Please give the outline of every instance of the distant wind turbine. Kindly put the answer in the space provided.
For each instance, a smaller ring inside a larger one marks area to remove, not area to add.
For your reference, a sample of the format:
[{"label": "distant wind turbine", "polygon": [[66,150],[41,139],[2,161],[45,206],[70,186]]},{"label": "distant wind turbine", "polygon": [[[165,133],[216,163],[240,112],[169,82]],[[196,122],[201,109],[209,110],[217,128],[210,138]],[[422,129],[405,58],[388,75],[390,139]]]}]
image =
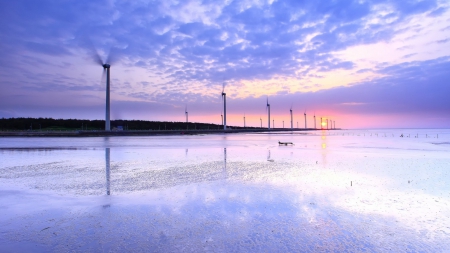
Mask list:
[{"label": "distant wind turbine", "polygon": [[245,114],[244,115],[243,119],[244,121],[244,129],[246,127]]},{"label": "distant wind turbine", "polygon": [[260,115],[260,125],[261,123],[260,127],[262,128],[262,119]]},{"label": "distant wind turbine", "polygon": [[316,129],[316,120],[315,111],[314,114],[314,129]]},{"label": "distant wind turbine", "polygon": [[307,128],[307,124],[306,113],[306,109],[304,113],[305,123],[305,130]]},{"label": "distant wind turbine", "polygon": [[223,87],[221,95],[223,102],[224,109],[223,110],[224,114],[223,119],[223,126],[225,131],[226,129],[226,93],[224,91],[225,86],[225,82],[223,82]]},{"label": "distant wind turbine", "polygon": [[268,128],[270,131],[270,105],[268,101],[268,96],[267,98],[266,107],[266,111],[268,111]]},{"label": "distant wind turbine", "polygon": [[188,123],[188,117],[187,104],[185,107],[185,111],[186,123]]},{"label": "distant wind turbine", "polygon": [[292,106],[291,104],[290,110],[291,124],[291,131],[293,128],[293,117]]}]

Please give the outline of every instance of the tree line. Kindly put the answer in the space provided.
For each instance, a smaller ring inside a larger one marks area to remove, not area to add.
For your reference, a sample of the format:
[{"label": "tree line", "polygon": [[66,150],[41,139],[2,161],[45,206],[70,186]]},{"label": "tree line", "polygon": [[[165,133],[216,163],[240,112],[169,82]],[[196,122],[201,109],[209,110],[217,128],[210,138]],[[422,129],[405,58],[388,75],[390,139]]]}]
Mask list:
[{"label": "tree line", "polygon": [[[1,131],[55,131],[84,130],[88,131],[97,130],[105,130],[105,120],[93,120],[71,119],[36,118],[0,118],[0,127]],[[199,130],[216,129],[223,129],[223,125],[205,123],[187,122],[175,122],[155,121],[133,120],[111,120],[111,129],[136,130],[181,130],[188,129],[190,130],[195,129]],[[240,129],[244,127],[236,127],[232,126],[233,129]],[[249,129],[253,127],[245,127]]]}]

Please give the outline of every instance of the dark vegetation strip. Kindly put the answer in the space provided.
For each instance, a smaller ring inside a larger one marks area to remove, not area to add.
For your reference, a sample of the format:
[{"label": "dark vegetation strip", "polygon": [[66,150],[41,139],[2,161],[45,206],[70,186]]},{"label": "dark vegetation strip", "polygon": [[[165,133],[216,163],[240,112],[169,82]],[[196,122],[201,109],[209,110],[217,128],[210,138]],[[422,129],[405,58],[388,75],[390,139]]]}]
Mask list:
[{"label": "dark vegetation strip", "polygon": [[[37,118],[36,118],[0,118],[0,131],[81,131],[104,130],[105,124],[105,120],[92,120],[70,119]],[[218,130],[223,129],[222,125],[206,123],[190,122],[189,123],[183,122],[148,121],[140,120],[111,120],[111,128],[121,128],[124,130]],[[234,129],[243,129],[243,127],[231,126]],[[244,129],[259,129],[261,128],[247,127]]]}]

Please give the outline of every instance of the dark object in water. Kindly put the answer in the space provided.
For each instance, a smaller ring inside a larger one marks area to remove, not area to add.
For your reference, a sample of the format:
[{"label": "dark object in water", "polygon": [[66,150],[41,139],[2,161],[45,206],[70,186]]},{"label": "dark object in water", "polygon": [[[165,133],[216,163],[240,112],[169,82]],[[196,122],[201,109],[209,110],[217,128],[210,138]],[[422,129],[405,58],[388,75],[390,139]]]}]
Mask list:
[{"label": "dark object in water", "polygon": [[291,142],[282,142],[278,141],[279,145],[283,145],[287,146],[288,145],[295,145]]}]

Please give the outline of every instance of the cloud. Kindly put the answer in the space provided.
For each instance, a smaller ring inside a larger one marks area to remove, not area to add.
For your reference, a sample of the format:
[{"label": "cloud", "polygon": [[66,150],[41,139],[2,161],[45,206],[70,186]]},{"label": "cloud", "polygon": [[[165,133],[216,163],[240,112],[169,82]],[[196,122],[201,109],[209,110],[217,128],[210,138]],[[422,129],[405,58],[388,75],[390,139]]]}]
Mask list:
[{"label": "cloud", "polygon": [[[343,59],[334,53],[355,46],[389,42],[400,33],[422,38],[429,27],[417,27],[414,20],[423,18],[438,19],[448,14],[448,4],[434,0],[412,1],[294,1],[227,1],[218,3],[214,1],[153,1],[149,2],[87,1],[83,0],[58,2],[43,0],[36,4],[21,0],[0,2],[0,52],[0,83],[7,94],[30,94],[52,92],[84,91],[89,95],[102,92],[103,87],[98,85],[101,74],[92,61],[93,48],[106,57],[112,48],[117,59],[113,67],[113,89],[117,100],[124,103],[153,102],[177,106],[186,102],[199,103],[192,108],[208,111],[208,103],[215,100],[211,94],[220,88],[224,78],[230,85],[230,102],[234,93],[243,92],[235,102],[243,106],[261,98],[263,93],[271,91],[275,102],[278,98],[314,104],[319,100],[325,104],[364,103],[359,106],[348,106],[341,110],[357,110],[382,111],[390,105],[394,110],[407,111],[407,106],[402,109],[399,105],[374,98],[397,99],[416,109],[415,104],[400,97],[402,87],[418,101],[423,99],[414,92],[432,95],[433,91],[444,89],[435,75],[445,76],[436,66],[445,65],[446,59],[418,62],[414,50],[418,45],[404,45],[396,47],[401,51],[405,64],[387,62],[383,65],[377,62],[375,68],[360,65],[361,61]],[[348,75],[361,74],[362,78],[335,86],[351,86],[311,93],[300,93],[301,88],[314,86],[318,90],[333,87],[322,84],[342,70]],[[420,85],[426,78],[434,83],[430,92]],[[437,38],[432,40],[436,46],[447,43],[449,39]],[[441,100],[429,101],[429,108],[447,108],[436,103]],[[253,90],[243,87],[249,82],[256,83]],[[295,80],[298,82],[286,84],[283,80]],[[30,101],[41,101],[29,95]],[[436,57],[449,55],[445,51]],[[368,63],[374,59],[362,59]],[[356,101],[352,96],[362,97]]]}]

